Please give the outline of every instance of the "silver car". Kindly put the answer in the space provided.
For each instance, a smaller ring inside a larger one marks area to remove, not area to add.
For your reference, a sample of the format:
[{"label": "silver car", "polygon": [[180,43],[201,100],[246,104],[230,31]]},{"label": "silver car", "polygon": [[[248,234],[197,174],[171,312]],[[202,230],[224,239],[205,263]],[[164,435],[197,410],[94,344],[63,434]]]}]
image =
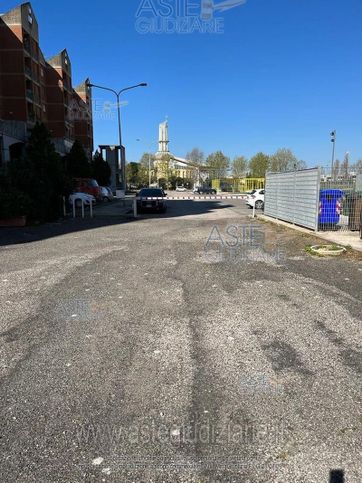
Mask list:
[{"label": "silver car", "polygon": [[101,189],[101,197],[103,202],[109,202],[114,200],[114,196],[112,191],[111,188],[102,186]]}]

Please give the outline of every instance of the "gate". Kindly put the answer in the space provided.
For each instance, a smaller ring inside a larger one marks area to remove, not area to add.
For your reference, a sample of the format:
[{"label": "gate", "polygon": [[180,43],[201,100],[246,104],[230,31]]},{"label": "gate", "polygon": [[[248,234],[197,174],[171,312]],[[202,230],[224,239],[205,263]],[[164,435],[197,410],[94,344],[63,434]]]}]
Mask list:
[{"label": "gate", "polygon": [[319,196],[320,188],[320,172],[318,168],[308,169],[283,173],[267,173],[266,177],[265,194],[265,207],[264,211],[266,215],[317,231],[318,227]]}]

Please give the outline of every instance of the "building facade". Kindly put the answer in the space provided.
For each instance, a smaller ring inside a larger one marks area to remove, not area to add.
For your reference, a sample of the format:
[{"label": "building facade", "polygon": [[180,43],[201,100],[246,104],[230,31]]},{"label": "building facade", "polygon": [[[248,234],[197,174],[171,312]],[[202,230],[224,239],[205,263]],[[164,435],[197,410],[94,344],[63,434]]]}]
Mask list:
[{"label": "building facade", "polygon": [[31,5],[28,1],[0,16],[0,165],[20,155],[36,122],[44,123],[50,131],[56,148],[60,155],[64,155],[68,152],[76,139],[80,140],[90,157],[93,150],[93,137],[92,114],[90,91],[85,82],[76,89],[72,88],[72,72],[70,60],[66,49],[46,61],[39,45],[39,27]]}]

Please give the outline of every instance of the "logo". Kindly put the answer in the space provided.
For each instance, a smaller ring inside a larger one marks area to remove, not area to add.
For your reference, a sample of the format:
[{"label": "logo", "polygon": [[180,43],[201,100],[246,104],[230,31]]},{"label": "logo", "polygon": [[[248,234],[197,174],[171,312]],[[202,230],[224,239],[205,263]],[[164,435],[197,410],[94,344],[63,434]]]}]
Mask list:
[{"label": "logo", "polygon": [[214,0],[202,0],[201,7],[201,18],[204,20],[209,20],[213,18],[214,12],[218,11],[223,12],[241,5],[245,4],[247,0],[226,0],[215,4]]},{"label": "logo", "polygon": [[222,16],[215,14],[218,12],[223,12],[245,4],[248,0],[222,0],[217,3],[213,0],[200,0],[199,4],[191,0],[141,0],[135,16],[136,20],[135,27],[138,33],[143,34],[157,34],[166,33],[170,34],[213,33],[223,33],[224,29],[224,20]]}]

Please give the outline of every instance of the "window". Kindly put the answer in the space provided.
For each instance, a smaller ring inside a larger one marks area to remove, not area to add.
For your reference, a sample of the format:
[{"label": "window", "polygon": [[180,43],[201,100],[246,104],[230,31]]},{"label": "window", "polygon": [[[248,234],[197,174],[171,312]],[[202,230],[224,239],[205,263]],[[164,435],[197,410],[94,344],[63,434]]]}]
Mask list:
[{"label": "window", "polygon": [[31,26],[33,23],[32,11],[30,7],[29,6],[28,13],[28,21]]},{"label": "window", "polygon": [[3,163],[3,156],[4,158],[3,151],[3,138],[1,135],[0,140],[0,168]]}]

